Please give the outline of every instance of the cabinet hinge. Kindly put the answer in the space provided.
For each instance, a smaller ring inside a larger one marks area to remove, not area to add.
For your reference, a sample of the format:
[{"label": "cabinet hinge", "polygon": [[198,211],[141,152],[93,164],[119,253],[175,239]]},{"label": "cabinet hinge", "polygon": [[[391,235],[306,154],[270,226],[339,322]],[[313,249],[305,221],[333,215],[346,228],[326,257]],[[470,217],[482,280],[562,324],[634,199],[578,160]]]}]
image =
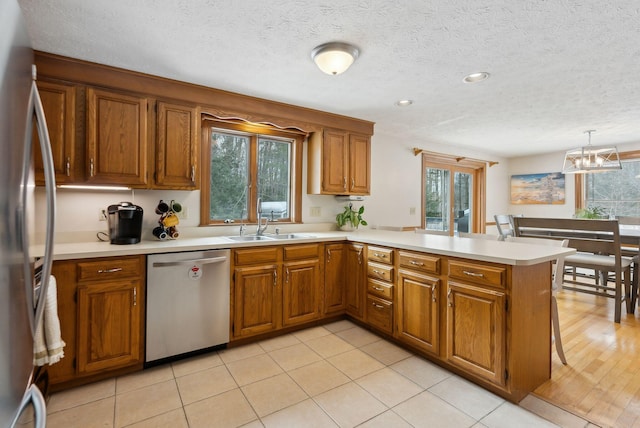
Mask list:
[{"label": "cabinet hinge", "polygon": [[509,374],[508,370],[505,369],[504,376],[505,381],[509,379]]}]

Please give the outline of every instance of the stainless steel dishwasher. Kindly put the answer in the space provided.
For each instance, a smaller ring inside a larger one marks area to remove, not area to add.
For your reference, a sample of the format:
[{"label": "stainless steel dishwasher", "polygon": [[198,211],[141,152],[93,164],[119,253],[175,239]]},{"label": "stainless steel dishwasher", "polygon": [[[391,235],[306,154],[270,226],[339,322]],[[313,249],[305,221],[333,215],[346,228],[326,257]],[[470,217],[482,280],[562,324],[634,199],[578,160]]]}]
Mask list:
[{"label": "stainless steel dishwasher", "polygon": [[230,250],[218,250],[157,254],[147,256],[147,305],[146,328],[146,355],[145,362],[160,362],[172,357],[226,344],[229,340],[230,294]]}]

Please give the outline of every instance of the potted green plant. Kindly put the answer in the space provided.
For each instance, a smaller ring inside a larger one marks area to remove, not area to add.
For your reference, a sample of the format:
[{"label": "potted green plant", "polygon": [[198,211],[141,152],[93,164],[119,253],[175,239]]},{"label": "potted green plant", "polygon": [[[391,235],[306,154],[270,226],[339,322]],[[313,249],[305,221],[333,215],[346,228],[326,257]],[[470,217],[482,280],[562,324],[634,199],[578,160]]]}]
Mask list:
[{"label": "potted green plant", "polygon": [[592,206],[594,207],[589,207],[578,210],[575,215],[576,218],[593,219],[604,219],[608,217],[606,213],[604,208],[597,206]]},{"label": "potted green plant", "polygon": [[336,222],[339,229],[344,230],[352,230],[357,229],[360,224],[366,226],[367,222],[361,217],[364,211],[364,206],[361,206],[357,211],[353,209],[353,204],[350,203],[349,205],[344,207],[344,211],[336,215]]}]

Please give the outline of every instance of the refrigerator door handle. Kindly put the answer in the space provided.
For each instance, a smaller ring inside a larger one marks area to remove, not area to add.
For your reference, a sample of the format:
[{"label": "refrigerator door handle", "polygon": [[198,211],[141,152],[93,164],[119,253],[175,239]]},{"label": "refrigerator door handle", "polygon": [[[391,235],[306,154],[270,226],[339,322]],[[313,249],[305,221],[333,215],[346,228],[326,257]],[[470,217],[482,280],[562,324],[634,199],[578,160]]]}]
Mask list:
[{"label": "refrigerator door handle", "polygon": [[[29,103],[29,111],[35,115],[44,169],[46,196],[46,230],[44,255],[41,272],[39,276],[40,286],[36,293],[37,279],[32,271],[29,249],[28,227],[26,218],[27,210],[23,209],[21,215],[23,246],[23,253],[25,261],[25,284],[28,302],[30,303],[29,317],[32,334],[35,338],[36,329],[42,319],[52,265],[53,255],[55,216],[56,209],[55,200],[55,177],[51,147],[44,111],[35,80],[35,66],[33,66],[33,78]],[[32,137],[32,121],[27,124],[25,148],[25,159],[22,194],[23,200],[23,206],[27,203],[26,198],[27,187],[33,185],[29,180],[30,162],[33,144]]]},{"label": "refrigerator door handle", "polygon": [[26,391],[17,413],[13,422],[8,427],[13,427],[17,426],[18,420],[22,414],[29,405],[33,405],[34,411],[34,428],[46,428],[46,421],[47,417],[46,412],[46,402],[40,390],[33,384]]}]

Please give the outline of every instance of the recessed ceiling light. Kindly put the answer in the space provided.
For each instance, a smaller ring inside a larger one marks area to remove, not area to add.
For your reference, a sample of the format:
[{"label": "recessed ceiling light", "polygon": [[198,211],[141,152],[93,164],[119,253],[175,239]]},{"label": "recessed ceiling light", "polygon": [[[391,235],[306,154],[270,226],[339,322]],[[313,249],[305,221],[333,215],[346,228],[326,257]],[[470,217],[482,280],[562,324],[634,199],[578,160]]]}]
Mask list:
[{"label": "recessed ceiling light", "polygon": [[477,72],[468,75],[464,77],[463,81],[466,83],[475,83],[483,81],[489,78],[490,74],[487,72]]},{"label": "recessed ceiling light", "polygon": [[400,100],[395,103],[396,106],[403,107],[410,106],[413,102],[414,101],[407,99],[403,99],[405,100]]}]

